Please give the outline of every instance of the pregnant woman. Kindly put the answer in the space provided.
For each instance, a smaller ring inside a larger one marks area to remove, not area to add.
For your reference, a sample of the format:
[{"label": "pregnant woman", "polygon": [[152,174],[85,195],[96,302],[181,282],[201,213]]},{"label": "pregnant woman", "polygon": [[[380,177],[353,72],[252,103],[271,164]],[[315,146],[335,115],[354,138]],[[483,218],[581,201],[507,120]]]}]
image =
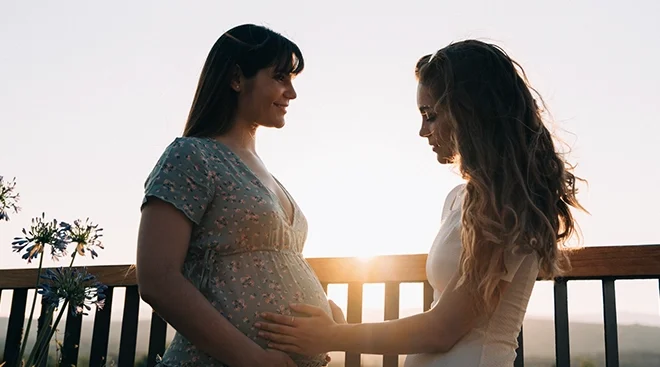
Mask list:
[{"label": "pregnant woman", "polygon": [[146,181],[137,252],[137,275],[141,298],[178,331],[159,364],[163,366],[321,366],[327,363],[325,353],[305,356],[266,349],[266,341],[258,337],[254,324],[264,311],[291,315],[288,305],[292,302],[313,304],[331,315],[332,311],[319,281],[301,254],[307,234],[307,222],[293,198],[279,181],[269,173],[255,151],[255,133],[259,126],[281,128],[290,102],[297,97],[291,81],[304,67],[303,57],[298,47],[286,38],[266,28],[253,25],[241,25],[230,30],[220,37],[212,48],[202,71],[183,136],[174,140],[165,150]]}]

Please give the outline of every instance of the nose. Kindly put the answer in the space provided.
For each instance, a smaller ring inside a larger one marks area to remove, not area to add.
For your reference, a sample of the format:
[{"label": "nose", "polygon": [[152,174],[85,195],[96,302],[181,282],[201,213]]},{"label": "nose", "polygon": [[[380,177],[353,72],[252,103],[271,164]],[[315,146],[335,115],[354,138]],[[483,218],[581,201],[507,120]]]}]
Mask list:
[{"label": "nose", "polygon": [[297,98],[297,93],[291,82],[290,81],[284,93],[284,95],[287,99],[292,100]]},{"label": "nose", "polygon": [[433,132],[431,128],[431,124],[425,121],[423,121],[419,133],[420,137],[427,138],[431,136]]}]

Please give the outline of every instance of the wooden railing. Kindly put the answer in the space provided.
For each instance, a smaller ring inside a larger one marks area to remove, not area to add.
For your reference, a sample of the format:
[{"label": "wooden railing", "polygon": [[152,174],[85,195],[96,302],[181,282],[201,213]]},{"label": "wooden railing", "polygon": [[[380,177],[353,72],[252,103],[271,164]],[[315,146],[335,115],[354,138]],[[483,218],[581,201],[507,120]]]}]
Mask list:
[{"label": "wooden railing", "polygon": [[[608,367],[619,366],[616,305],[614,284],[617,279],[660,279],[660,245],[588,247],[571,254],[572,270],[563,277],[554,279],[555,345],[556,367],[569,367],[570,363],[567,282],[573,280],[602,280],[606,362]],[[385,283],[384,320],[399,318],[399,287],[401,283],[424,283],[423,302],[425,311],[431,306],[433,295],[425,274],[426,255],[377,256],[366,262],[356,258],[309,258],[309,262],[327,290],[328,284],[348,284],[347,319],[349,323],[361,323],[363,285],[369,283]],[[135,365],[140,299],[136,283],[135,268],[131,265],[114,266],[92,266],[87,269],[108,286],[106,306],[95,314],[90,353],[90,366],[104,366],[106,362],[114,289],[125,288],[120,344],[117,364],[121,367]],[[36,277],[36,269],[16,269],[12,270],[0,270],[0,290],[13,290],[10,313],[4,348],[4,358],[9,366],[15,364],[22,335],[28,290],[34,287],[33,281]],[[67,317],[62,348],[62,365],[69,366],[77,364],[82,318],[78,317]],[[167,324],[156,314],[152,312],[148,351],[148,365],[153,366],[157,358],[165,350]],[[524,366],[524,340],[522,329],[518,339],[519,344],[515,366]],[[345,366],[355,367],[360,365],[360,354],[346,353]],[[383,367],[393,367],[398,365],[398,355],[387,355],[383,357]]]}]

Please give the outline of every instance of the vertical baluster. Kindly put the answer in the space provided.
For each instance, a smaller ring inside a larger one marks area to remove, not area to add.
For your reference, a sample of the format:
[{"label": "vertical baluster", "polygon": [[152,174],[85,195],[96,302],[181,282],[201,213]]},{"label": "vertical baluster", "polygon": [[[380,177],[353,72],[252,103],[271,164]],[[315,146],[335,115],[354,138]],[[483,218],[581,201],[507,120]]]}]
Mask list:
[{"label": "vertical baluster", "polygon": [[[400,294],[400,282],[385,282],[384,319],[387,320],[394,320],[399,318]],[[398,355],[396,354],[383,355],[383,367],[398,367]]]},{"label": "vertical baluster", "polygon": [[96,311],[94,322],[90,356],[90,367],[101,367],[106,366],[108,345],[110,329],[113,294],[114,287],[108,287],[108,289],[104,292],[106,296],[104,307],[100,310]]},{"label": "vertical baluster", "polygon": [[25,319],[25,314],[27,302],[27,295],[28,289],[24,288],[19,289],[14,289],[12,299],[4,350],[4,358],[7,366],[11,366],[15,365],[18,359],[18,355],[20,348],[21,340],[23,336],[23,330]]},{"label": "vertical baluster", "polygon": [[616,303],[615,288],[615,280],[612,278],[607,278],[602,280],[602,284],[604,315],[605,352],[606,356],[606,367],[619,367],[618,339]]},{"label": "vertical baluster", "polygon": [[150,332],[149,337],[149,344],[147,366],[150,367],[155,367],[157,360],[157,356],[162,356],[165,350],[167,328],[167,324],[157,313],[152,311]]},{"label": "vertical baluster", "polygon": [[[54,307],[49,304],[45,303],[42,296],[41,305],[41,312],[38,321],[37,331],[37,335],[41,334],[42,332],[48,335],[52,329],[53,317],[53,309],[49,316],[48,310],[52,307]],[[38,345],[37,346],[35,342],[35,347],[39,350],[43,349],[44,356],[38,362],[39,367],[45,367],[48,365],[49,349],[50,344],[48,339],[40,343],[43,345]]]},{"label": "vertical baluster", "polygon": [[138,324],[139,305],[140,299],[137,286],[128,286],[126,289],[126,294],[122,322],[120,341],[120,347],[118,359],[118,366],[133,366],[135,361],[136,353],[137,332]]},{"label": "vertical baluster", "polygon": [[558,367],[570,367],[570,354],[569,331],[568,306],[567,293],[567,281],[561,278],[555,279],[554,288],[554,300],[555,322],[555,336],[556,366]]},{"label": "vertical baluster", "polygon": [[[353,282],[348,284],[348,294],[347,317],[347,323],[361,323],[362,317],[362,312],[363,284],[358,282]],[[361,355],[357,353],[346,353],[345,362],[345,367],[359,367],[361,364]]]},{"label": "vertical baluster", "polygon": [[62,359],[61,366],[76,366],[78,360],[81,331],[82,319],[83,315],[79,315],[75,314],[75,305],[69,304],[68,308],[65,312],[67,311],[65,327],[65,333],[62,350]]},{"label": "vertical baluster", "polygon": [[523,328],[521,325],[521,329],[517,338],[518,346],[516,350],[516,358],[514,362],[514,367],[524,367],[524,345],[523,332]]}]

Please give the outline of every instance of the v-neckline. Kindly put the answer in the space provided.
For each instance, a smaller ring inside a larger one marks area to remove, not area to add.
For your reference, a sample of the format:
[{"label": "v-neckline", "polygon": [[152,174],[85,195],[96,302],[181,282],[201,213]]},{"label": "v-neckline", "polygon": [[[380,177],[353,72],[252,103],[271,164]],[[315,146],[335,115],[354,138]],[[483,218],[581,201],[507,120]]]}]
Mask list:
[{"label": "v-neckline", "polygon": [[238,162],[247,172],[251,174],[261,187],[265,189],[269,194],[274,202],[276,202],[281,216],[283,220],[289,227],[294,228],[297,215],[297,210],[295,202],[289,193],[277,178],[269,172],[268,173],[284,193],[292,208],[292,213],[290,219],[287,214],[283,204],[278,195],[274,192],[266,185],[262,181],[256,173],[245,163],[241,157],[237,154],[227,145],[215,139],[209,138],[214,142],[220,145],[236,158]]}]

